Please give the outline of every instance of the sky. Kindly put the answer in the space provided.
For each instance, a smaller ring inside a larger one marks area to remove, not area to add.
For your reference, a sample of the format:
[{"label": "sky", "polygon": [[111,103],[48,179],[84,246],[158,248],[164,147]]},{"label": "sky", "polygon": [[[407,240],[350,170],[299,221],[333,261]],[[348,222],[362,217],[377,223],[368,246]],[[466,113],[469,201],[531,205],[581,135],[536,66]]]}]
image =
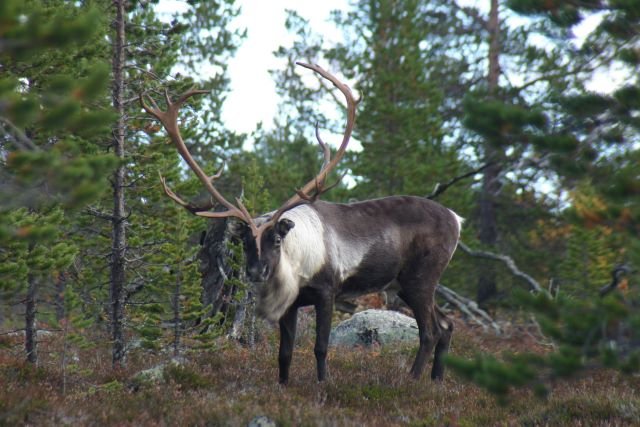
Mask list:
[{"label": "sky", "polygon": [[[229,61],[227,73],[231,81],[230,88],[222,113],[222,119],[227,127],[237,132],[248,133],[255,130],[257,123],[262,122],[265,128],[270,128],[276,113],[279,100],[276,92],[275,83],[269,73],[271,69],[282,68],[283,64],[272,53],[282,45],[290,45],[295,38],[285,30],[286,9],[296,10],[304,18],[309,20],[313,29],[327,40],[337,40],[340,35],[334,26],[329,22],[330,12],[336,9],[348,9],[348,0],[303,1],[299,0],[236,0],[236,4],[241,8],[241,15],[236,18],[234,24],[235,28],[246,28],[247,36],[240,46],[234,58]],[[158,13],[170,13],[182,9],[184,0],[162,0],[158,7]],[[207,73],[206,66],[202,73]]]},{"label": "sky", "polygon": [[[348,10],[349,0],[304,1],[298,0],[236,0],[236,4],[241,8],[241,15],[234,21],[235,28],[246,29],[247,35],[235,55],[228,64],[228,75],[230,79],[230,89],[222,113],[222,118],[227,127],[237,132],[246,133],[252,132],[260,121],[266,129],[272,127],[279,100],[276,91],[275,84],[268,70],[283,68],[283,63],[272,54],[281,45],[289,46],[295,38],[285,30],[286,9],[295,10],[304,18],[309,20],[311,27],[327,41],[339,40],[342,34],[329,21],[331,11],[337,9]],[[592,83],[589,88],[600,91],[611,91],[619,82],[609,76],[603,76]],[[170,14],[184,7],[184,0],[161,0],[157,12]],[[489,0],[458,0],[460,4],[473,5],[487,9]],[[598,23],[589,22],[577,30],[579,39]],[[205,78],[207,72],[214,72],[204,67],[202,71]]]},{"label": "sky", "polygon": [[237,19],[236,26],[247,28],[247,37],[240,47],[237,53],[228,65],[228,74],[231,79],[231,86],[222,116],[225,124],[231,129],[241,132],[250,132],[255,129],[257,122],[262,121],[266,128],[270,127],[277,110],[278,100],[274,81],[268,71],[272,69],[282,68],[283,63],[273,56],[273,52],[281,45],[290,45],[295,38],[285,30],[286,9],[297,10],[302,17],[308,19],[314,31],[322,35],[327,39],[338,39],[337,29],[328,21],[331,10],[347,8],[347,0],[302,1],[298,0],[238,0],[238,4],[242,9],[242,13]]}]

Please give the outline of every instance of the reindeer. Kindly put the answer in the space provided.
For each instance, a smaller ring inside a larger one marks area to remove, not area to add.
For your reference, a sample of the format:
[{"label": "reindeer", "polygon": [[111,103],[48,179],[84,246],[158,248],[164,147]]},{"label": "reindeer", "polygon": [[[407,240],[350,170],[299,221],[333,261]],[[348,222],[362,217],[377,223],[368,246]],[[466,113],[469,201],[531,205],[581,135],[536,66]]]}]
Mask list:
[{"label": "reindeer", "polygon": [[319,196],[332,187],[325,187],[326,178],[344,155],[355,123],[357,101],[346,85],[317,65],[298,63],[333,83],[343,94],[347,103],[347,121],[341,145],[332,160],[330,150],[316,131],[316,137],[324,153],[324,162],[318,174],[274,212],[253,219],[239,198],[234,205],[226,200],[213,185],[220,173],[210,177],[198,166],[183,142],[177,122],[180,107],[188,98],[208,91],[192,90],[182,95],[173,103],[165,92],[167,110],[163,112],[151,98],[152,108],[139,96],[142,107],[161,122],[181,155],[214,199],[227,209],[222,212],[214,212],[188,204],[167,187],[165,180],[161,178],[165,194],[195,215],[210,218],[234,217],[242,222],[247,275],[259,289],[258,312],[267,319],[278,322],[280,330],[279,365],[279,383],[288,383],[295,336],[298,309],[304,306],[315,305],[316,317],[316,340],[314,349],[317,365],[317,379],[322,382],[327,376],[326,360],[333,308],[337,298],[351,297],[382,290],[396,282],[400,289],[398,295],[413,311],[419,330],[419,349],[410,372],[412,378],[419,379],[432,352],[434,356],[431,379],[441,380],[445,371],[443,359],[449,348],[454,325],[435,304],[435,289],[458,244],[462,220],[454,212],[431,200],[409,196],[395,196],[347,204],[331,203],[319,200]]}]

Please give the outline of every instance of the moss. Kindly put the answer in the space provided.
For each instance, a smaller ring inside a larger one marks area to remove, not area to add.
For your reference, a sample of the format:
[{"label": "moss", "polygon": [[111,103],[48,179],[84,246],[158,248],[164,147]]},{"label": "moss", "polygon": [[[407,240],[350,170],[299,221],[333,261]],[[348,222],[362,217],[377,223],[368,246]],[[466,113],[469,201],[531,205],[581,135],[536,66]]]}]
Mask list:
[{"label": "moss", "polygon": [[401,397],[401,391],[397,388],[379,384],[369,384],[371,385],[366,385],[361,388],[361,392],[363,397],[368,400],[379,401],[395,400]]},{"label": "moss", "polygon": [[6,377],[9,381],[28,382],[34,382],[43,381],[48,378],[48,372],[44,368],[35,366],[28,363],[21,363],[21,364],[13,366],[2,367],[0,371],[3,377]]},{"label": "moss", "polygon": [[611,400],[604,396],[581,396],[552,402],[538,413],[521,418],[522,423],[528,425],[550,424],[555,425],[572,424],[577,422],[589,425],[608,423],[615,425],[622,423],[640,424],[640,404],[638,400],[625,401]]},{"label": "moss", "polygon": [[194,389],[203,388],[209,386],[210,382],[199,373],[190,367],[179,365],[171,364],[165,368],[162,375],[166,382],[172,382],[180,386],[185,389]]}]

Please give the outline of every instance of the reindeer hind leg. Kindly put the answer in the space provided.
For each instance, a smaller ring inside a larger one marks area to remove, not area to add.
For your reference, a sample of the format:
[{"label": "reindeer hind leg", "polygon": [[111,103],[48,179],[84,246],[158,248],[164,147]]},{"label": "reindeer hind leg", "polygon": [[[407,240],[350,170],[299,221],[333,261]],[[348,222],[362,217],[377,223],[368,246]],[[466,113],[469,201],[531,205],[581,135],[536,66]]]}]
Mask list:
[{"label": "reindeer hind leg", "polygon": [[[425,258],[415,259],[413,263],[408,264],[398,277],[401,288],[399,295],[413,311],[419,330],[419,348],[410,373],[413,378],[418,379],[421,375],[431,354],[436,346],[439,354],[443,354],[443,349],[447,348],[451,337],[443,339],[443,329],[440,325],[434,301],[435,288],[439,279],[441,269],[437,268],[437,264]],[[442,358],[438,357],[436,372],[432,371],[432,375],[443,370]]]},{"label": "reindeer hind leg", "polygon": [[426,365],[428,358],[432,352],[435,344],[439,337],[434,336],[434,332],[428,314],[419,310],[414,310],[419,330],[419,348],[414,362],[411,369],[410,374],[415,379],[419,379]]},{"label": "reindeer hind leg", "polygon": [[441,310],[435,305],[435,314],[437,327],[440,327],[440,337],[436,345],[434,352],[434,360],[431,375],[431,379],[441,381],[444,377],[444,372],[445,368],[444,363],[444,359],[449,349],[453,333],[453,324]]},{"label": "reindeer hind leg", "polygon": [[434,326],[432,319],[432,304],[426,296],[419,292],[415,293],[401,291],[398,295],[402,298],[413,311],[419,330],[419,348],[414,362],[411,369],[410,374],[413,378],[418,379],[421,375],[427,362],[428,358],[432,352],[435,345],[439,340],[438,331]]}]

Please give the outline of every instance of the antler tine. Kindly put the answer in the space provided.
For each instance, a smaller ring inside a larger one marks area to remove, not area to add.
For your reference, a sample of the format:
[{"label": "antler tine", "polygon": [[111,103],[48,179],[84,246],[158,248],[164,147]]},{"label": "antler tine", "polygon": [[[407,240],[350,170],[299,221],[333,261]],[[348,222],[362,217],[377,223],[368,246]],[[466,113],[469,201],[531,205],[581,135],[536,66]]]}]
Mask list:
[{"label": "antler tine", "polygon": [[207,94],[211,92],[209,90],[195,89],[195,87],[193,87],[179,97],[178,100],[173,103],[177,106],[181,106],[186,100],[195,95],[203,94]]},{"label": "antler tine", "polygon": [[323,187],[322,191],[323,193],[328,191],[334,188],[339,185],[343,178],[347,175],[348,171],[346,171],[342,173],[342,174],[334,183],[327,187]]},{"label": "antler tine", "polygon": [[331,159],[331,153],[330,148],[321,138],[319,132],[319,124],[320,123],[316,122],[315,129],[315,135],[318,142],[323,152],[323,163],[321,169],[321,170],[325,168],[329,163]]},{"label": "antler tine", "polygon": [[[157,104],[154,99],[147,94],[145,93],[140,93],[139,96],[139,101],[144,110],[149,114],[155,117],[159,120],[160,120],[160,118],[157,113],[161,111],[160,110]],[[153,106],[153,108],[149,107],[149,106],[144,100],[145,95],[149,100],[150,100]]]},{"label": "antler tine", "polygon": [[[320,136],[319,129],[319,124],[320,123],[316,122],[315,127],[315,135],[318,142],[322,150],[323,154],[323,163],[320,169],[320,171],[327,167],[330,162],[331,158],[331,151],[329,145],[324,142]],[[314,197],[318,196],[323,192],[324,182],[323,178],[321,182],[317,176],[316,179],[316,192]],[[308,195],[302,195],[305,194],[298,190],[295,192],[304,199],[309,200],[310,199]]]},{"label": "antler tine", "polygon": [[183,207],[188,208],[189,205],[190,204],[184,201],[171,190],[166,183],[166,179],[158,172],[163,189],[166,195],[170,198],[175,202]]},{"label": "antler tine", "polygon": [[196,206],[190,203],[186,202],[182,199],[174,192],[170,189],[166,183],[166,179],[159,173],[160,179],[163,189],[164,193],[176,203],[184,208],[193,214],[197,214],[202,211],[212,208],[215,204],[212,199],[208,205],[204,206]]},{"label": "antler tine", "polygon": [[310,64],[299,62],[295,63],[309,69],[319,74],[326,79],[333,83],[333,85],[341,91],[345,97],[347,104],[347,122],[341,144],[334,157],[322,169],[315,179],[311,180],[300,190],[307,193],[314,188],[316,180],[323,183],[328,175],[335,167],[344,155],[354,127],[356,115],[356,107],[361,99],[355,99],[349,87],[340,81],[333,75],[316,64]]},{"label": "antler tine", "polygon": [[211,176],[209,178],[211,182],[214,182],[219,179],[222,175],[225,165],[225,163],[223,163],[223,164],[219,170],[218,172]]}]

